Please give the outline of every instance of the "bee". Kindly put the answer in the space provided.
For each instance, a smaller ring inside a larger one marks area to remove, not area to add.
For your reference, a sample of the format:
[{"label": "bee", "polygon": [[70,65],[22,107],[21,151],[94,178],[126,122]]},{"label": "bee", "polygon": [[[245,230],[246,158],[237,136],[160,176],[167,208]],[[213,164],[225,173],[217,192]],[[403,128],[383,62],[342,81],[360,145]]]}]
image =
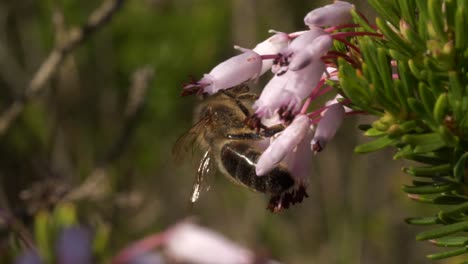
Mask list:
[{"label": "bee", "polygon": [[251,190],[270,195],[271,197],[267,208],[275,212],[301,201],[304,197],[308,197],[304,187],[298,184],[285,165],[280,164],[267,174],[259,177],[255,173],[256,163],[262,153],[261,142],[284,129],[283,125],[277,125],[269,128],[263,127],[260,132],[246,125],[245,120],[252,116],[252,105],[258,97],[255,93],[248,93],[248,86],[239,86],[205,98],[195,111],[198,120],[192,128],[178,139],[175,149],[179,152],[181,148],[191,146],[202,152],[192,190],[191,199],[192,204],[197,201],[203,188],[203,182],[208,174],[212,173],[214,168],[231,181]]}]

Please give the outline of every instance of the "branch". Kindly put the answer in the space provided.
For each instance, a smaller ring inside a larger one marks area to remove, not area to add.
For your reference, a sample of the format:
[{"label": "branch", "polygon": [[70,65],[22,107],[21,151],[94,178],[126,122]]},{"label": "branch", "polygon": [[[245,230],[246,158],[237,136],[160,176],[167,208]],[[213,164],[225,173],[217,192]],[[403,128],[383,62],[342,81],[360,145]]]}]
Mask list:
[{"label": "branch", "polygon": [[125,0],[105,0],[97,9],[92,12],[87,21],[82,27],[70,29],[66,34],[66,38],[52,50],[48,56],[43,62],[30,81],[22,96],[13,102],[0,116],[0,136],[5,134],[11,125],[19,116],[26,106],[27,102],[39,94],[51,78],[55,75],[67,56],[78,46],[91,36],[94,32],[106,24],[112,17],[122,6]]},{"label": "branch", "polygon": [[82,199],[99,200],[108,193],[109,181],[107,171],[108,167],[122,156],[130,142],[136,128],[145,104],[145,99],[150,83],[153,79],[154,75],[154,69],[148,66],[139,69],[135,71],[132,77],[132,83],[129,92],[127,103],[124,114],[124,126],[119,136],[111,147],[104,159],[99,161],[83,183],[75,189],[70,192],[64,199],[67,200],[78,200]]}]

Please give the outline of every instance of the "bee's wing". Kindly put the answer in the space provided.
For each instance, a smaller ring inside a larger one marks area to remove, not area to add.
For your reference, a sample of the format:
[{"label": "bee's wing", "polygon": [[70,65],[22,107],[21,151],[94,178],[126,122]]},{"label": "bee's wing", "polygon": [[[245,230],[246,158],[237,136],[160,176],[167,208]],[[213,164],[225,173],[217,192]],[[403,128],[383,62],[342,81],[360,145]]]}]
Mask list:
[{"label": "bee's wing", "polygon": [[189,130],[181,136],[177,140],[173,148],[173,155],[176,160],[181,161],[183,160],[185,155],[188,154],[193,158],[196,150],[202,149],[200,143],[201,142],[200,137],[202,137],[203,131],[208,123],[210,118],[202,118]]},{"label": "bee's wing", "polygon": [[204,154],[201,160],[199,166],[197,170],[197,174],[194,180],[193,186],[192,187],[192,191],[190,199],[192,205],[197,201],[202,191],[206,191],[209,189],[208,178],[213,172],[213,169],[212,154],[210,149],[208,149]]}]

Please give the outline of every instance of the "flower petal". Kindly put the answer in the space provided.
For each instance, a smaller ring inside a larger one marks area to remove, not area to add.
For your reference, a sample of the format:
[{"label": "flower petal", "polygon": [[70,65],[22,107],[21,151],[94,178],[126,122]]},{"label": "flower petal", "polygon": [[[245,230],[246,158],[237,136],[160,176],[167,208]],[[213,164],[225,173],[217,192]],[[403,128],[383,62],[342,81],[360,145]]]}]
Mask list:
[{"label": "flower petal", "polygon": [[263,90],[260,96],[257,101],[253,104],[252,108],[255,110],[255,114],[259,117],[266,117],[268,118],[274,115],[275,111],[279,109],[282,105],[288,104],[289,100],[293,95],[286,91],[284,89],[290,75],[289,74],[285,74],[280,76],[275,75],[268,83]]},{"label": "flower petal", "polygon": [[350,3],[342,1],[336,1],[332,4],[326,5],[322,7],[313,10],[306,15],[304,19],[305,24],[311,27],[317,27],[331,26],[345,24],[352,22],[352,17],[350,12],[354,5]]},{"label": "flower petal", "polygon": [[256,174],[259,176],[264,175],[270,171],[278,165],[288,153],[292,151],[305,136],[306,135],[310,125],[310,119],[305,115],[298,115],[288,127],[274,140],[263,154],[262,154],[257,162],[256,169]]},{"label": "flower petal", "polygon": [[315,135],[311,143],[311,149],[315,152],[321,152],[329,140],[333,138],[339,128],[340,127],[345,115],[345,109],[340,103],[336,103],[331,105],[324,111],[322,119],[319,121]]},{"label": "flower petal", "polygon": [[308,45],[302,50],[298,52],[293,56],[289,65],[289,70],[297,71],[302,69],[308,65],[313,61],[320,60],[323,55],[331,48],[333,41],[330,35],[321,35],[316,38]]},{"label": "flower petal", "polygon": [[292,176],[295,178],[297,183],[300,183],[300,185],[306,186],[308,182],[308,177],[310,176],[312,167],[311,168],[313,153],[309,146],[309,142],[313,139],[313,133],[312,129],[308,129],[307,133],[302,140],[298,144],[294,150],[288,153],[284,160],[287,167]]},{"label": "flower petal", "polygon": [[[266,40],[256,45],[252,50],[260,55],[271,55],[279,53],[282,50],[288,46],[289,40],[289,36],[285,33],[279,32],[272,36]],[[271,68],[273,64],[273,60],[263,60],[262,67],[260,75],[262,75]]]},{"label": "flower petal", "polygon": [[203,93],[213,94],[219,91],[233,87],[247,81],[258,77],[262,68],[262,59],[260,55],[255,52],[247,49],[244,53],[233,57],[219,64],[215,67],[199,81],[194,84],[189,84],[183,88],[191,91],[187,94],[193,93],[194,87],[198,87]]}]

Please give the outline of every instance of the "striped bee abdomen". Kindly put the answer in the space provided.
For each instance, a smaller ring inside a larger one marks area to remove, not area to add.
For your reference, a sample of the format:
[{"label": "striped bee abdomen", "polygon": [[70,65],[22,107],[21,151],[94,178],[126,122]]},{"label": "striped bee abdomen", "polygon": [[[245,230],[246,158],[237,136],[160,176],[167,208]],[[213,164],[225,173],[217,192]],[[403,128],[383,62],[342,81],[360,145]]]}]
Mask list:
[{"label": "striped bee abdomen", "polygon": [[275,167],[272,171],[265,175],[260,177],[256,176],[255,169],[256,163],[261,154],[261,152],[244,142],[231,142],[223,145],[221,152],[221,163],[227,173],[237,181],[254,190],[264,193],[276,195],[285,192],[289,189],[294,186],[294,180],[288,171],[284,167],[280,166]]}]

